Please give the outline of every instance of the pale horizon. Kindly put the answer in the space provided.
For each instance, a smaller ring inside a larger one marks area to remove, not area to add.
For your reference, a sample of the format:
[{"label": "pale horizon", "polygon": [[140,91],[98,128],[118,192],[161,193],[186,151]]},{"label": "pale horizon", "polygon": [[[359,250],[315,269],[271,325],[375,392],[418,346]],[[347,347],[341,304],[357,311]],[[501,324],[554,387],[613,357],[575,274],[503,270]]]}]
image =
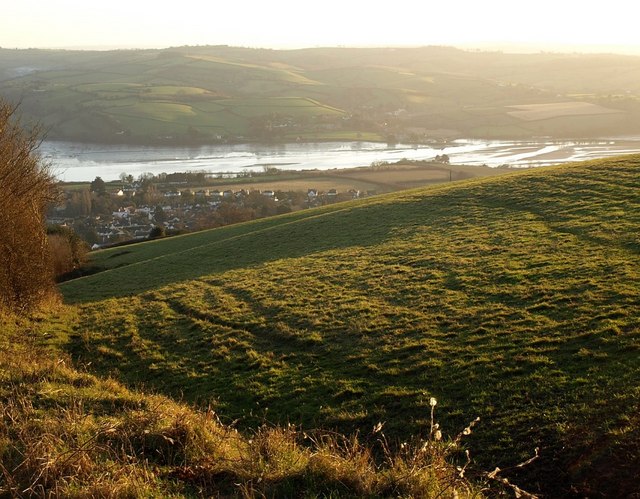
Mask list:
[{"label": "pale horizon", "polygon": [[291,0],[277,0],[267,3],[244,2],[222,5],[196,0],[183,0],[178,10],[157,2],[127,2],[120,0],[103,3],[74,0],[64,0],[44,4],[34,0],[21,0],[3,8],[4,14],[0,22],[0,47],[86,50],[157,49],[180,46],[223,45],[255,48],[294,49],[321,47],[386,47],[451,46],[469,50],[497,50],[509,52],[575,52],[640,54],[640,42],[636,36],[635,17],[625,1],[615,0],[608,2],[607,9],[574,1],[556,2],[541,0],[529,9],[521,3],[491,0],[481,4],[463,1],[441,5],[418,4],[407,0],[398,0],[389,6],[372,5],[367,2],[327,0],[318,8],[303,6]]}]

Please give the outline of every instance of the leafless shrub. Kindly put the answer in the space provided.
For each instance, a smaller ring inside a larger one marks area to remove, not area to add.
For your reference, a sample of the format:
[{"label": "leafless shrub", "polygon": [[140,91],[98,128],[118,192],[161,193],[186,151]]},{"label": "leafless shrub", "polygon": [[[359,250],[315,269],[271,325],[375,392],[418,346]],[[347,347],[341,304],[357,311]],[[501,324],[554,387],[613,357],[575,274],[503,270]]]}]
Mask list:
[{"label": "leafless shrub", "polygon": [[47,207],[56,197],[55,182],[48,166],[36,152],[40,142],[41,131],[37,126],[26,132],[16,115],[16,108],[0,100],[0,253],[2,260],[0,267],[0,308],[15,311],[29,310],[46,300],[53,292],[53,279],[48,257],[44,219]]},{"label": "leafless shrub", "polygon": [[48,242],[53,270],[55,276],[61,276],[74,269],[72,249],[66,237],[60,234],[51,234],[48,238]]},{"label": "leafless shrub", "polygon": [[55,227],[48,230],[48,245],[51,264],[55,278],[58,279],[67,275],[78,269],[85,263],[87,254],[89,250],[88,245],[71,229],[64,227]]}]

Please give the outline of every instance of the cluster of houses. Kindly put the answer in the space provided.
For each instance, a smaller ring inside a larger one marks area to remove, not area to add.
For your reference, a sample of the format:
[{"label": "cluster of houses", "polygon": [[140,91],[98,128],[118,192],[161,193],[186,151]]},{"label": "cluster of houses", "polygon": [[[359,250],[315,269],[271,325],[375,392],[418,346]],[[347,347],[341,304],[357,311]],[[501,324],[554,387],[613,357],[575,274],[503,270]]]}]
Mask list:
[{"label": "cluster of houses", "polygon": [[360,197],[362,193],[354,189],[340,194],[337,189],[331,189],[325,192],[315,189],[308,189],[306,194],[271,190],[251,191],[244,189],[237,190],[197,189],[171,189],[157,192],[152,203],[142,204],[143,192],[136,186],[122,188],[110,194],[118,209],[110,212],[72,218],[65,216],[63,207],[58,209],[58,213],[47,221],[51,224],[74,226],[80,223],[93,233],[92,242],[94,249],[123,241],[147,239],[154,227],[162,227],[168,232],[176,231],[187,232],[201,229],[207,227],[207,220],[213,220],[222,203],[227,203],[238,209],[259,205],[268,209],[255,210],[255,216],[265,216]]},{"label": "cluster of houses", "polygon": [[[189,190],[185,191],[175,190],[164,191],[162,195],[166,198],[181,198],[185,192],[189,195],[193,195],[195,198],[204,199],[209,199],[213,202],[221,202],[227,200],[231,200],[246,197],[251,192],[244,189],[237,191],[230,190],[232,189],[222,191],[218,190],[201,189],[194,191]],[[271,190],[259,191],[263,195],[275,199],[275,191]]]}]

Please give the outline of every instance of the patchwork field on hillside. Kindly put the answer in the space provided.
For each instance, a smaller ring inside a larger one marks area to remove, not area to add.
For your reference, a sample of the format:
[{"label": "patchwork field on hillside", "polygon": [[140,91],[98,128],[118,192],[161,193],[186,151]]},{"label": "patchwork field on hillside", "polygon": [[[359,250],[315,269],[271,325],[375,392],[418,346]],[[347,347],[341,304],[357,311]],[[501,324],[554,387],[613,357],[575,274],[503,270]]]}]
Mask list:
[{"label": "patchwork field on hillside", "polygon": [[620,111],[599,106],[591,103],[575,101],[573,102],[568,102],[544,104],[533,104],[508,106],[516,110],[508,113],[509,115],[525,121],[535,121],[567,116],[594,116],[598,115],[619,113]]},{"label": "patchwork field on hillside", "polygon": [[197,144],[227,141],[368,140],[418,142],[455,138],[529,138],[542,135],[558,138],[578,138],[638,134],[640,92],[637,76],[640,72],[640,58],[578,55],[473,53],[445,47],[354,49],[265,50],[217,46],[105,52],[19,50],[0,50],[0,92],[7,99],[20,104],[25,117],[42,122],[51,132],[49,138],[61,140],[149,144]]}]

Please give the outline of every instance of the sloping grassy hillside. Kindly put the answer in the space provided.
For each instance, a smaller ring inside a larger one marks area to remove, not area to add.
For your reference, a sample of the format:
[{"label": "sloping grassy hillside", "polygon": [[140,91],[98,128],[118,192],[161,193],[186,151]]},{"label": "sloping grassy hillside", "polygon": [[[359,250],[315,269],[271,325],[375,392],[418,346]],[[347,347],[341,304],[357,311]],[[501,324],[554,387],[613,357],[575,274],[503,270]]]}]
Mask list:
[{"label": "sloping grassy hillside", "polygon": [[68,357],[45,339],[63,337],[76,322],[75,309],[57,309],[30,319],[0,316],[0,497],[176,497],[392,497],[478,497],[481,488],[463,479],[453,464],[453,454],[458,451],[458,445],[439,441],[434,438],[413,441],[397,453],[388,450],[380,433],[351,438],[322,432],[304,433],[291,426],[276,427],[264,425],[243,436],[234,427],[222,425],[213,410],[197,411],[164,397],[129,390],[113,379],[100,378],[74,368]]},{"label": "sloping grassy hillside", "polygon": [[614,497],[639,492],[636,477],[640,462],[640,157],[633,156],[526,172],[373,198],[163,241],[96,253],[96,262],[112,269],[61,286],[67,300],[81,303],[79,324],[68,345],[75,357],[130,383],[142,383],[195,403],[210,404],[249,427],[264,419],[352,431],[384,421],[389,434],[400,438],[428,431],[428,399],[436,396],[448,416],[445,427],[456,428],[478,415],[482,422],[469,447],[483,466],[515,464],[540,447],[542,457],[524,472],[523,482],[551,495],[604,493]]}]

